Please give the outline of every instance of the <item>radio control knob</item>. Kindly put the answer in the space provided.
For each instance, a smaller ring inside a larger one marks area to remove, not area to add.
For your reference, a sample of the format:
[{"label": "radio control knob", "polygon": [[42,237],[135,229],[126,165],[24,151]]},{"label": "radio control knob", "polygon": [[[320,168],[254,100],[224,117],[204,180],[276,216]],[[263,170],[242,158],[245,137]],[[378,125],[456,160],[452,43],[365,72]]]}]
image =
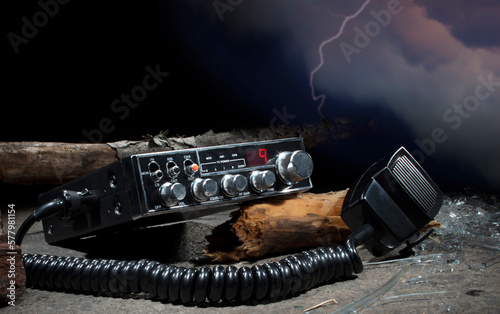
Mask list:
[{"label": "radio control knob", "polygon": [[185,198],[186,194],[186,189],[183,184],[177,183],[164,183],[159,189],[159,195],[161,200],[164,205],[169,206],[173,206],[177,204],[177,203]]},{"label": "radio control knob", "polygon": [[218,186],[217,182],[212,179],[203,179],[197,178],[192,182],[191,187],[191,191],[194,198],[200,202],[205,201],[210,197],[216,195],[218,192]]},{"label": "radio control knob", "polygon": [[223,190],[228,196],[232,197],[245,190],[247,186],[247,179],[242,175],[238,174],[236,175],[226,175],[222,178],[221,183]]},{"label": "radio control knob", "polygon": [[266,189],[273,186],[276,180],[276,177],[273,171],[267,170],[263,171],[253,171],[250,177],[250,182],[253,188],[258,192],[262,192]]},{"label": "radio control knob", "polygon": [[313,169],[313,164],[311,156],[303,150],[298,150],[293,152],[283,152],[279,154],[276,161],[276,165],[277,171],[281,179],[287,184],[292,184],[310,177],[312,173]]}]

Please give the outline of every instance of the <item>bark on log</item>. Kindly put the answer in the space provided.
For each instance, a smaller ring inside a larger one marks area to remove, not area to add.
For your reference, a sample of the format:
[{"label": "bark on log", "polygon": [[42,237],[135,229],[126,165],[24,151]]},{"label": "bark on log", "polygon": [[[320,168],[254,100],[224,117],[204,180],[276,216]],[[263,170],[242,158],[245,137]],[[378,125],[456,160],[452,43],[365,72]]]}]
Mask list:
[{"label": "bark on log", "polygon": [[234,212],[231,220],[215,228],[212,234],[207,237],[208,243],[204,255],[218,262],[238,261],[244,259],[251,259],[282,253],[288,253],[309,248],[344,242],[350,231],[340,217],[342,205],[347,190],[319,194],[307,193],[253,202],[241,207],[238,211]]},{"label": "bark on log", "polygon": [[0,143],[0,180],[13,184],[60,184],[77,178],[87,173],[107,165],[117,160],[116,151],[108,145],[104,144],[81,144],[59,143],[27,142],[14,142],[12,143]]},{"label": "bark on log", "polygon": [[121,141],[104,144],[85,144],[29,142],[0,142],[0,180],[12,184],[59,184],[70,181],[87,173],[98,169],[117,160],[134,154],[173,150],[256,141],[295,137],[302,136],[307,149],[328,141],[352,138],[376,131],[377,127],[376,121],[361,123],[355,120],[339,119],[332,123],[326,122],[315,125],[310,124],[298,126],[279,126],[271,128],[245,129],[239,129],[228,132],[214,133],[212,130],[200,135],[187,137],[178,136],[174,137],[167,137],[167,131],[140,141]]}]

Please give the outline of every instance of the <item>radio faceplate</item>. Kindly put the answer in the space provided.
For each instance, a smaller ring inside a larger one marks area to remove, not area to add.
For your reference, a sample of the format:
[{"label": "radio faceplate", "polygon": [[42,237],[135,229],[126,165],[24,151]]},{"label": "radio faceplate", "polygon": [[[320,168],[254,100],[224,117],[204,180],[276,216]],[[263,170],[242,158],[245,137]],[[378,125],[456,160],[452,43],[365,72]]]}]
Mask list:
[{"label": "radio faceplate", "polygon": [[302,138],[276,140],[256,142],[135,155],[123,159],[41,195],[38,200],[40,204],[48,202],[65,190],[81,191],[87,189],[99,196],[99,208],[91,208],[69,219],[63,219],[57,216],[46,218],[43,222],[46,241],[50,243],[91,235],[103,231],[112,231],[119,227],[129,228],[135,225],[146,225],[185,220],[212,213],[223,207],[249,200],[305,191],[313,187],[310,178],[313,167],[311,157],[305,152]]}]

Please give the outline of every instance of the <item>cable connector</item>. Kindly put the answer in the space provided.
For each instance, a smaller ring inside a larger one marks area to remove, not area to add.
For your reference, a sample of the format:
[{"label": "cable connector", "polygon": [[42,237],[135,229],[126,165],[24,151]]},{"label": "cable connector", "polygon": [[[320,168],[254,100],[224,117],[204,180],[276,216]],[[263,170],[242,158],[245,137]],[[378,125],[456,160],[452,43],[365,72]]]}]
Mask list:
[{"label": "cable connector", "polygon": [[81,213],[82,212],[99,204],[99,198],[95,191],[92,191],[85,189],[80,192],[67,190],[63,190],[60,195],[53,200],[42,205],[30,215],[26,219],[18,230],[15,237],[15,243],[20,246],[25,235],[35,222],[40,221],[51,216],[58,214],[64,219],[69,219]]},{"label": "cable connector", "polygon": [[85,188],[85,189],[79,192],[68,190],[63,190],[58,198],[62,204],[60,209],[59,214],[62,219],[70,219],[83,212],[99,204],[99,198],[95,191],[92,191]]}]

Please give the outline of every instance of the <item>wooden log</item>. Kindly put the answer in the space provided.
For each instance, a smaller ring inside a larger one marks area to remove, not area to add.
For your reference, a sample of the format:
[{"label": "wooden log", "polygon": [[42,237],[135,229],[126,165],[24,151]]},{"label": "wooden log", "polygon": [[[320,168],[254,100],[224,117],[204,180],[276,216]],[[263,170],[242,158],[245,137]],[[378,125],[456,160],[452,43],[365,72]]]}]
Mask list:
[{"label": "wooden log", "polygon": [[[231,214],[232,218],[228,221],[214,228],[211,235],[206,237],[208,242],[203,254],[214,262],[232,262],[250,259],[256,259],[267,255],[288,254],[316,247],[325,246],[335,243],[343,243],[351,232],[340,216],[343,202],[348,190],[332,192],[318,194],[306,193],[251,202],[244,205]],[[434,220],[421,229],[424,231],[430,228],[440,228],[441,224]]]},{"label": "wooden log", "polygon": [[253,202],[243,206],[237,211],[232,214],[232,219],[224,224],[216,227],[211,235],[207,237],[209,243],[205,249],[205,255],[215,261],[219,262],[238,261],[244,259],[253,259],[268,255],[293,252],[300,250],[337,243],[344,242],[346,238],[351,232],[342,220],[340,216],[343,200],[348,190],[318,194],[308,193]]},{"label": "wooden log", "polygon": [[201,135],[186,137],[180,136],[168,137],[168,131],[159,134],[154,136],[148,135],[146,139],[138,141],[121,141],[104,144],[88,144],[28,142],[0,142],[0,180],[12,184],[61,184],[72,180],[117,160],[134,154],[183,149],[237,143],[303,136],[307,149],[328,141],[332,141],[355,137],[375,131],[377,124],[373,120],[369,123],[361,123],[355,120],[339,119],[332,122],[323,122],[319,124],[306,124],[298,126],[291,125],[285,126],[280,125],[270,128],[239,129],[228,132],[215,133],[211,130]]},{"label": "wooden log", "polygon": [[116,151],[108,145],[104,144],[81,144],[59,143],[27,142],[6,142],[0,143],[0,180],[13,184],[60,184],[77,178],[87,173],[107,165],[117,160]]}]

